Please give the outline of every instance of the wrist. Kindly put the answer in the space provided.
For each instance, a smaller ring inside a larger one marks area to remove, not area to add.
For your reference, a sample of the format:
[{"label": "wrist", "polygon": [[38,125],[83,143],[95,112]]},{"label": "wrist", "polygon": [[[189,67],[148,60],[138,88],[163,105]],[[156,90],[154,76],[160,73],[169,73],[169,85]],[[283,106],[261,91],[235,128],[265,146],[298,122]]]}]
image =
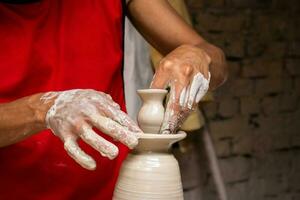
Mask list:
[{"label": "wrist", "polygon": [[[46,116],[48,111],[54,103],[55,100],[57,95],[55,95],[56,93],[53,95],[48,96],[49,93],[39,93],[28,97],[27,104],[27,106],[30,110],[31,111],[33,116],[33,120],[34,124],[42,129],[46,129],[47,128],[46,121]],[[47,96],[47,99],[45,99],[45,96]]]},{"label": "wrist", "polygon": [[228,74],[227,66],[226,61],[225,55],[222,49],[207,42],[202,42],[204,43],[197,44],[196,46],[201,49],[209,56],[211,60],[209,68],[210,74],[211,72],[210,90],[214,90],[215,89],[226,81]]}]

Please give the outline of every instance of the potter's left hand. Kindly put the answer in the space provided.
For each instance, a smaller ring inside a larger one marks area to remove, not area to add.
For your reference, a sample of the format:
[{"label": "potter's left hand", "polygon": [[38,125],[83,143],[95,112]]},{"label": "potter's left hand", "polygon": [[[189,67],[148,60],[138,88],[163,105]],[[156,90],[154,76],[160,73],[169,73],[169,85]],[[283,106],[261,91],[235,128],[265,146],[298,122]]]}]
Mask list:
[{"label": "potter's left hand", "polygon": [[205,51],[197,46],[189,45],[182,45],[174,50],[162,59],[154,76],[151,84],[151,88],[163,88],[170,87],[170,95],[165,114],[163,123],[160,132],[164,134],[173,133],[177,130],[197,104],[206,93],[209,87],[210,76],[209,67],[211,59]]}]

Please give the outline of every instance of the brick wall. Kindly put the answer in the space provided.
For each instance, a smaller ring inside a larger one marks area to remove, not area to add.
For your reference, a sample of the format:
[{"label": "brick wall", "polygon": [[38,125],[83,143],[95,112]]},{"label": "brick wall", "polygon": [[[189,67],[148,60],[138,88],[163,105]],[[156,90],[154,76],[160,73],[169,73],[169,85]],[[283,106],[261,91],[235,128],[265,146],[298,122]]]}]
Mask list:
[{"label": "brick wall", "polygon": [[[300,109],[299,105],[300,81],[300,1],[293,0],[189,0],[187,2],[196,30],[208,40],[224,49],[230,68],[230,75],[228,80],[216,93],[216,101],[206,105],[204,109],[209,119],[209,124],[229,194],[231,200],[300,200]],[[216,199],[215,188],[209,175],[204,184],[204,200]]]}]

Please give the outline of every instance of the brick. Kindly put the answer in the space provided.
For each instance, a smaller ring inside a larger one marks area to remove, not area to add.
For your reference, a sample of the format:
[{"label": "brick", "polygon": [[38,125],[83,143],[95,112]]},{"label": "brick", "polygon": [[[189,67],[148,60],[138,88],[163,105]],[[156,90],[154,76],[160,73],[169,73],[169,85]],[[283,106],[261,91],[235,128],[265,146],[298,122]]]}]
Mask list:
[{"label": "brick", "polygon": [[255,96],[251,96],[247,97],[241,97],[241,114],[245,115],[250,114],[259,113],[260,109],[259,104],[259,98]]},{"label": "brick", "polygon": [[198,30],[203,30],[217,32],[227,32],[225,33],[232,32],[238,32],[242,29],[245,24],[246,21],[245,16],[241,15],[237,15],[225,16],[220,17],[206,12],[207,13],[202,12],[204,13],[199,13],[197,16],[197,28],[201,28]]},{"label": "brick", "polygon": [[290,43],[288,47],[288,55],[291,56],[300,56],[300,42],[298,41],[294,41]]},{"label": "brick", "polygon": [[250,155],[252,153],[253,147],[253,142],[255,139],[254,135],[250,133],[244,133],[244,134],[240,136],[233,140],[233,154],[242,155]]},{"label": "brick", "polygon": [[204,0],[203,3],[205,7],[221,7],[225,5],[225,0]]},{"label": "brick", "polygon": [[291,170],[290,166],[293,159],[293,155],[288,152],[282,151],[284,152],[274,152],[270,153],[267,155],[262,159],[255,159],[252,164],[253,168],[253,172],[256,173],[252,175],[256,177],[257,178],[264,179],[266,180],[271,179],[275,177],[279,177],[286,176]]},{"label": "brick", "polygon": [[228,61],[227,63],[229,70],[228,68],[229,72],[229,77],[227,78],[231,79],[235,79],[239,77],[240,75],[241,67],[239,62],[232,62]]},{"label": "brick", "polygon": [[265,186],[264,181],[253,176],[253,171],[251,176],[248,182],[248,187],[247,194],[248,200],[265,200],[264,191]]},{"label": "brick", "polygon": [[271,151],[272,147],[272,140],[271,136],[266,133],[265,133],[261,131],[257,131],[254,133],[255,135],[253,142],[253,154],[254,156],[259,158],[263,158]]},{"label": "brick", "polygon": [[232,98],[228,99],[223,99],[219,104],[219,110],[218,112],[221,116],[226,117],[231,117],[237,114],[238,114],[239,110],[239,103],[238,99],[235,99]]},{"label": "brick", "polygon": [[195,28],[201,32],[218,31],[217,25],[218,23],[219,17],[216,16],[206,12],[202,12],[197,14],[196,19],[197,23],[195,24]]},{"label": "brick", "polygon": [[284,192],[287,188],[287,183],[283,178],[271,177],[270,178],[264,179],[265,187],[265,195],[279,195]]},{"label": "brick", "polygon": [[279,110],[282,111],[292,111],[296,109],[299,104],[299,100],[300,98],[299,94],[295,93],[285,93],[280,95],[279,98]]},{"label": "brick", "polygon": [[[293,92],[298,93],[296,92],[297,90],[297,78],[295,78],[295,85],[294,83],[294,79],[286,73],[284,73],[283,76],[282,85],[283,83],[283,92],[286,93],[295,93]],[[299,90],[297,91],[300,91],[300,81],[299,82]],[[298,79],[300,80],[300,78]]]},{"label": "brick", "polygon": [[236,14],[234,15],[222,17],[219,18],[219,26],[220,30],[221,30],[227,33],[230,32],[240,32],[240,30],[244,27],[246,22],[246,18],[245,15]]},{"label": "brick", "polygon": [[268,72],[266,66],[267,66],[266,62],[259,60],[245,60],[243,63],[242,73],[243,77],[250,78],[266,77],[268,74]]},{"label": "brick", "polygon": [[286,54],[287,44],[285,42],[279,41],[275,41],[271,43],[268,43],[265,47],[263,54],[263,56],[269,59],[277,59],[284,58],[285,54]]},{"label": "brick", "polygon": [[284,120],[284,116],[278,115],[264,116],[260,115],[257,119],[257,121],[256,122],[259,128],[260,129],[258,129],[261,134],[267,135],[267,133],[282,132],[283,130],[283,126],[285,121]]},{"label": "brick", "polygon": [[248,187],[246,186],[249,185],[245,182],[240,182],[242,183],[236,183],[228,186],[228,196],[229,198],[227,199],[234,200],[248,200],[247,196],[245,195],[248,191]]},{"label": "brick", "polygon": [[283,86],[282,79],[280,78],[265,78],[267,79],[262,79],[256,80],[255,85],[255,94],[260,95],[264,95],[274,93],[278,93],[282,91]]},{"label": "brick", "polygon": [[254,8],[269,7],[271,5],[272,1],[268,0],[263,1],[253,0],[229,0],[229,5],[237,8]]},{"label": "brick", "polygon": [[299,78],[295,78],[295,88],[294,92],[299,93],[300,91],[300,76]]},{"label": "brick", "polygon": [[233,81],[232,82],[229,87],[230,87],[230,93],[234,96],[240,97],[241,96],[249,96],[253,95],[254,91],[254,81],[247,79],[237,79]]},{"label": "brick", "polygon": [[246,60],[243,63],[242,73],[243,77],[250,78],[260,78],[268,76],[271,77],[279,77],[282,75],[282,71],[283,61],[281,60],[274,60],[263,58],[264,59]]},{"label": "brick", "polygon": [[270,15],[266,13],[267,14],[262,15],[258,15],[254,17],[254,23],[252,28],[254,31],[259,28],[259,31],[254,32],[256,36],[255,40],[256,39],[263,41],[270,44],[272,42],[278,42],[282,41],[286,39],[286,34],[285,34],[288,24],[283,13],[280,14],[282,15]]},{"label": "brick", "polygon": [[196,148],[192,150],[187,152],[176,151],[174,152],[179,164],[183,186],[184,189],[187,189],[194,188],[201,185],[201,180],[202,182],[203,178],[201,179],[202,174],[200,174],[204,172],[199,170],[200,166],[200,157],[199,153],[196,149]]},{"label": "brick", "polygon": [[267,76],[272,77],[281,77],[282,73],[282,71],[283,61],[281,60],[275,59],[277,60],[266,58],[259,58],[261,59],[257,59],[253,60],[254,59],[248,60],[244,60],[243,63],[242,73],[243,77],[250,78],[262,78]]},{"label": "brick", "polygon": [[[292,159],[291,162],[291,170],[289,174],[289,178],[291,190],[298,190],[299,192],[300,188],[299,182],[300,178],[300,163],[299,159]],[[294,153],[293,154],[294,157],[298,157],[300,156],[299,151]]]},{"label": "brick", "polygon": [[[220,163],[224,169],[223,173],[231,200],[296,200],[300,199],[300,166],[299,161],[300,133],[299,112],[300,76],[299,68],[300,52],[300,3],[296,0],[285,1],[277,0],[260,1],[256,0],[205,0],[201,1],[187,0],[194,19],[197,23],[196,28],[204,38],[223,49],[229,61],[229,77],[226,83],[216,91],[216,102],[208,108],[209,123],[211,128],[217,155],[221,158]],[[204,199],[217,199],[216,190],[211,177],[207,175],[203,192]],[[235,109],[238,101],[239,108]],[[190,5],[191,1],[196,6]]]},{"label": "brick", "polygon": [[286,65],[287,71],[288,71],[290,75],[295,76],[296,76],[300,75],[300,59],[290,59],[286,60]]},{"label": "brick", "polygon": [[299,200],[300,198],[300,194],[298,193],[294,193],[296,194],[292,194],[292,200]]},{"label": "brick", "polygon": [[200,186],[199,187],[193,188],[189,190],[184,191],[184,199],[187,200],[199,200],[199,196],[200,197],[202,196],[202,192]]},{"label": "brick", "polygon": [[300,128],[299,118],[300,120],[299,108],[296,112],[288,114],[291,115],[284,118],[287,120],[285,120],[284,127],[285,127],[284,132],[285,134],[289,134],[290,136],[291,142],[291,146],[296,147],[300,147],[300,136],[299,132]]},{"label": "brick", "polygon": [[230,149],[230,141],[228,140],[218,140],[213,142],[215,147],[216,153],[218,157],[227,157],[231,154]]},{"label": "brick", "polygon": [[264,97],[261,104],[261,108],[262,112],[266,115],[271,115],[278,112],[279,110],[279,97],[277,96],[273,97]]},{"label": "brick", "polygon": [[[291,134],[289,130],[289,129],[293,130],[292,126],[287,123],[287,122],[290,117],[289,116],[287,120],[287,115],[282,115],[277,114],[277,115],[273,114],[275,115],[265,116],[259,116],[255,121],[257,127],[254,131],[253,129],[253,134],[255,134],[255,139],[253,143],[253,152],[256,156],[261,157],[265,156],[266,155],[273,149],[278,149],[287,148],[291,146],[290,137],[291,139]],[[286,127],[288,127],[287,130],[286,129],[285,131]]]},{"label": "brick", "polygon": [[288,148],[292,146],[291,141],[292,134],[290,130],[294,130],[293,126],[289,122],[291,117],[288,117],[288,115],[272,115],[268,117],[259,117],[256,122],[258,126],[258,127],[255,131],[255,138],[253,148],[254,153],[258,156],[262,156],[265,155],[273,149],[279,149]]},{"label": "brick", "polygon": [[283,11],[292,12],[290,11],[295,9],[297,9],[295,10],[299,9],[299,1],[297,0],[291,0],[284,2],[286,1],[278,0],[273,0],[272,3],[272,7],[281,11]]},{"label": "brick", "polygon": [[219,121],[211,121],[209,124],[211,130],[212,136],[215,140],[227,138],[231,138],[236,137],[248,130],[247,129],[248,127],[247,118],[240,116],[236,116],[235,118]]},{"label": "brick", "polygon": [[249,178],[251,169],[251,163],[249,159],[242,157],[232,157],[230,158],[220,159],[219,161],[221,172],[222,170],[224,181],[227,183],[232,183],[240,181],[246,180]]},{"label": "brick", "polygon": [[224,48],[225,55],[230,58],[243,58],[245,55],[245,50],[244,45],[245,47],[245,42],[242,36],[243,35],[235,34],[228,34],[228,35],[225,39],[224,45],[223,49]]},{"label": "brick", "polygon": [[217,103],[214,101],[206,103],[204,103],[202,105],[202,107],[204,111],[208,118],[214,118],[216,116],[218,107],[218,103]]},{"label": "brick", "polygon": [[196,9],[197,11],[203,7],[204,5],[203,1],[193,0],[190,0],[186,1],[187,5],[191,10]]},{"label": "brick", "polygon": [[271,135],[272,141],[272,149],[284,149],[288,148],[292,146],[291,143],[291,134],[286,134],[275,132],[275,133]]},{"label": "brick", "polygon": [[282,77],[283,69],[283,64],[284,66],[283,60],[279,59],[275,59],[271,60],[265,60],[264,64],[265,64],[264,66],[266,67],[268,72],[268,76],[272,78],[278,78]]},{"label": "brick", "polygon": [[247,44],[245,48],[246,48],[246,55],[250,57],[257,57],[265,54],[266,48],[267,48],[267,44],[266,41],[262,40],[257,40],[257,37],[249,36],[246,39],[247,41],[246,45]]}]

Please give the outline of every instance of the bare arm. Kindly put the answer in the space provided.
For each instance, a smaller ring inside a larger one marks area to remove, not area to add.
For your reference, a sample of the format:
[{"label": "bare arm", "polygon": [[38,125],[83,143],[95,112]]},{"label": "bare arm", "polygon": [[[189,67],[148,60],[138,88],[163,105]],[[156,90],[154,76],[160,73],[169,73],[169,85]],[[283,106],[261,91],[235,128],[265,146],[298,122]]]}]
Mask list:
[{"label": "bare arm", "polygon": [[13,102],[0,104],[0,147],[2,147],[15,143],[24,139],[46,128],[44,119],[47,112],[50,106],[51,102],[47,103],[42,103],[39,98],[44,94],[40,93],[41,94],[37,94],[19,99]]},{"label": "bare arm", "polygon": [[0,147],[2,147],[15,143],[24,139],[47,128],[51,129],[55,135],[61,139],[66,151],[78,164],[87,169],[92,170],[96,168],[96,163],[93,158],[84,152],[78,145],[77,140],[81,139],[95,149],[103,156],[113,159],[118,155],[118,147],[103,138],[94,131],[93,127],[98,129],[131,148],[138,144],[138,135],[142,132],[137,126],[134,121],[129,118],[112,99],[108,94],[90,89],[75,89],[58,92],[50,92],[43,94],[37,94],[19,99],[10,103],[0,104]]},{"label": "bare arm", "polygon": [[130,19],[136,27],[146,39],[150,43],[164,55],[166,55],[181,45],[192,45],[202,49],[211,57],[211,63],[209,67],[209,70],[211,74],[210,89],[214,89],[223,83],[227,77],[227,69],[225,57],[223,51],[219,48],[209,43],[203,38],[179,16],[166,0],[131,0],[128,4],[128,10]]},{"label": "bare arm", "polygon": [[189,114],[195,107],[203,96],[204,96],[208,89],[213,90],[222,84],[227,79],[227,70],[225,57],[223,51],[219,48],[209,43],[188,25],[176,12],[170,5],[167,0],[131,0],[127,5],[129,16],[135,26],[148,41],[151,44],[165,56],[160,62],[152,81],[151,88],[163,88],[170,87],[170,98],[168,102],[164,119],[161,129],[161,133],[175,133],[178,128],[184,121]]}]

